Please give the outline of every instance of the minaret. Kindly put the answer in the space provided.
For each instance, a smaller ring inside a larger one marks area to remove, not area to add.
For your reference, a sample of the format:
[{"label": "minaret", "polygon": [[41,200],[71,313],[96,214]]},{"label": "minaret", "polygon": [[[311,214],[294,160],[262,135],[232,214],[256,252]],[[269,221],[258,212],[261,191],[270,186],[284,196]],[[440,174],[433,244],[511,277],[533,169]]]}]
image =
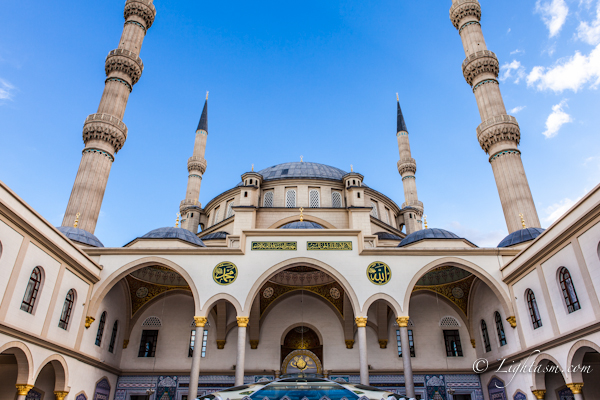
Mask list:
[{"label": "minaret", "polygon": [[185,200],[181,201],[180,206],[180,212],[183,218],[181,227],[197,234],[200,220],[200,215],[201,205],[199,201],[199,197],[202,177],[206,169],[207,164],[205,158],[204,159],[208,132],[207,113],[208,92],[207,91],[206,99],[196,133],[193,154],[188,160],[187,166],[189,174]]},{"label": "minaret", "polygon": [[409,136],[401,108],[399,102],[399,98],[397,94],[397,137],[400,159],[397,164],[398,170],[401,176],[404,189],[405,201],[401,208],[410,207],[415,211],[404,213],[404,220],[406,228],[406,233],[409,234],[422,229],[423,203],[418,200],[415,175],[416,171],[416,161],[412,158],[410,149]]},{"label": "minaret", "polygon": [[139,54],[146,32],[153,23],[156,13],[152,0],[126,0],[124,13],[125,23],[118,48],[109,52],[105,65],[106,78],[104,90],[97,113],[87,116],[83,128],[83,139],[85,146],[75,181],[63,221],[61,226],[71,226],[77,214],[81,214],[79,218],[79,228],[94,233],[111,167],[115,155],[124,145],[127,135],[127,127],[122,121],[129,96],[133,86],[140,79],[143,69],[143,64]]},{"label": "minaret", "polygon": [[472,87],[478,106],[482,122],[477,129],[477,137],[482,148],[489,155],[509,233],[522,229],[519,214],[523,214],[526,221],[532,227],[541,227],[528,183],[518,148],[520,140],[520,129],[516,118],[507,114],[497,79],[499,72],[499,63],[495,54],[487,49],[480,24],[481,8],[478,0],[454,0],[450,10],[450,19],[460,34],[466,54],[466,58],[462,65],[463,73],[466,80]]}]

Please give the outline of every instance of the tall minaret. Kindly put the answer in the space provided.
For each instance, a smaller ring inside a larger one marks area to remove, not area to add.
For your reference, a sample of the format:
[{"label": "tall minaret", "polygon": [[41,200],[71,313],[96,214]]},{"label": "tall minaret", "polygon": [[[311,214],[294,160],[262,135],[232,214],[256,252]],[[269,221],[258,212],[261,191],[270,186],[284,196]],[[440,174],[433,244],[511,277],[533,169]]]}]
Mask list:
[{"label": "tall minaret", "polygon": [[499,63],[495,54],[487,49],[480,24],[481,8],[478,0],[454,0],[450,10],[450,18],[453,24],[458,30],[461,37],[466,55],[466,58],[462,65],[463,73],[466,80],[472,87],[478,106],[482,122],[477,129],[477,137],[482,148],[489,155],[508,229],[511,233],[523,228],[519,214],[523,214],[528,225],[532,227],[541,227],[528,183],[518,148],[520,140],[520,129],[515,117],[507,115],[497,80],[499,72]]},{"label": "tall minaret", "polygon": [[422,229],[423,203],[418,200],[415,175],[416,171],[416,161],[412,158],[410,149],[409,136],[406,125],[400,105],[398,94],[397,96],[397,137],[400,159],[397,164],[398,170],[401,175],[404,189],[405,201],[402,207],[410,207],[414,210],[414,214],[410,212],[404,214],[404,220],[406,228],[406,233],[409,234]]},{"label": "tall minaret", "polygon": [[182,216],[182,228],[186,229],[197,234],[200,220],[200,215],[201,205],[199,201],[199,197],[202,177],[206,169],[207,164],[205,158],[204,159],[208,132],[207,113],[208,92],[207,91],[206,99],[196,133],[193,154],[188,160],[187,166],[189,174],[185,200],[181,201],[180,206],[180,212]]},{"label": "tall minaret", "polygon": [[78,228],[94,233],[111,167],[115,155],[124,145],[127,135],[127,127],[122,121],[129,96],[135,83],[140,79],[143,69],[143,64],[139,54],[146,32],[153,23],[156,13],[152,0],[126,0],[124,14],[125,24],[118,48],[109,52],[105,65],[106,78],[104,90],[97,113],[87,116],[83,129],[84,148],[81,161],[63,221],[61,226],[72,226],[77,214],[80,213]]}]

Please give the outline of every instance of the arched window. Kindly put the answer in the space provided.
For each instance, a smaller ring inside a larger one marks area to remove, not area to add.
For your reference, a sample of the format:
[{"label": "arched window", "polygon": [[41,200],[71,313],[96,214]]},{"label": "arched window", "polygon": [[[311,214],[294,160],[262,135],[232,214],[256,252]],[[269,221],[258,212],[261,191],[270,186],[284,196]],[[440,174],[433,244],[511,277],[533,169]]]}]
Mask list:
[{"label": "arched window", "polygon": [[263,203],[263,207],[273,208],[273,192],[271,191],[268,192],[265,192],[264,197]]},{"label": "arched window", "polygon": [[332,207],[335,208],[341,208],[342,206],[342,197],[340,192],[334,191],[332,193]]},{"label": "arched window", "polygon": [[500,346],[503,346],[507,344],[507,342],[505,332],[503,326],[503,322],[500,314],[497,310],[494,315],[495,319],[496,327]]},{"label": "arched window", "polygon": [[21,306],[21,310],[32,314],[34,309],[36,300],[38,295],[41,288],[42,278],[42,271],[39,266],[34,268],[31,274]]},{"label": "arched window", "polygon": [[219,219],[220,208],[218,207],[217,207],[214,212],[213,223],[213,225],[217,224]]},{"label": "arched window", "polygon": [[486,353],[491,351],[491,347],[487,326],[484,320],[481,320],[481,329],[485,348]]},{"label": "arched window", "polygon": [[111,335],[111,337],[109,345],[109,351],[110,353],[114,353],[114,349],[117,337],[118,329],[118,320],[114,323]]},{"label": "arched window", "polygon": [[76,296],[74,289],[70,289],[65,299],[59,322],[59,327],[67,331],[72,311],[73,306],[75,302]]},{"label": "arched window", "polygon": [[569,313],[579,310],[581,308],[578,299],[571,277],[569,272],[567,268],[562,267],[559,272],[559,280],[560,286],[562,290],[566,305]]},{"label": "arched window", "polygon": [[373,201],[371,201],[371,205],[372,209],[371,212],[371,216],[373,216],[375,218],[379,219],[379,216],[377,208],[377,203]]},{"label": "arched window", "polygon": [[535,329],[542,327],[542,323],[541,318],[539,311],[534,293],[531,289],[527,289],[526,293],[526,297],[528,306],[533,327]]},{"label": "arched window", "polygon": [[296,206],[296,190],[294,189],[288,189],[286,193],[286,207],[289,208],[295,208]]},{"label": "arched window", "polygon": [[98,327],[96,339],[95,344],[96,346],[100,346],[101,344],[105,326],[106,320],[106,311],[101,315]]},{"label": "arched window", "polygon": [[311,189],[309,192],[309,207],[312,208],[319,208],[320,206],[320,200],[319,191],[315,189]]},{"label": "arched window", "polygon": [[234,209],[233,211],[234,203],[232,200],[228,205],[227,209],[227,213],[226,218],[229,218],[233,216],[234,214]]}]

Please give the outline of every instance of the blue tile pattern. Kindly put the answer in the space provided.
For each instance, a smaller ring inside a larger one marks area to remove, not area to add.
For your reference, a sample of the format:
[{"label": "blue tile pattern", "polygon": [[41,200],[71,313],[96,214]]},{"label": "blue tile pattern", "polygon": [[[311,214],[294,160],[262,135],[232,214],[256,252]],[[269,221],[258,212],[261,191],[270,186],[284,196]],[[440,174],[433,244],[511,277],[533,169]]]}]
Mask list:
[{"label": "blue tile pattern", "polygon": [[545,229],[539,228],[527,228],[525,229],[519,230],[512,233],[507,236],[500,242],[498,246],[499,248],[508,247],[521,243],[533,240],[543,233]]},{"label": "blue tile pattern", "polygon": [[146,234],[141,237],[147,239],[180,239],[189,243],[203,247],[206,247],[202,240],[200,239],[190,231],[186,229],[173,227],[165,227],[153,230]]},{"label": "blue tile pattern", "polygon": [[399,243],[398,247],[402,247],[415,242],[425,239],[462,239],[457,235],[451,232],[442,229],[434,228],[429,229],[425,229],[418,231],[414,232],[406,237]]},{"label": "blue tile pattern", "polygon": [[98,238],[94,235],[84,230],[79,228],[61,226],[56,228],[68,238],[73,241],[88,245],[95,247],[104,247]]}]

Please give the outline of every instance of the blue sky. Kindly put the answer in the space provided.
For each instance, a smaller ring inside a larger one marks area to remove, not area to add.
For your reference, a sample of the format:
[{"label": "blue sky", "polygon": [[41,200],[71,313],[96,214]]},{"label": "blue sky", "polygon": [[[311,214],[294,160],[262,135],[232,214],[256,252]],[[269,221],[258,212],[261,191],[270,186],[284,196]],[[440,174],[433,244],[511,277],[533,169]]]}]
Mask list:
[{"label": "blue sky", "polygon": [[[495,246],[507,232],[490,164],[476,139],[475,128],[481,122],[472,91],[462,78],[461,64],[465,56],[459,35],[448,19],[449,0],[312,1],[296,2],[155,1],[158,17],[146,36],[141,54],[146,69],[130,97],[124,121],[129,127],[128,139],[113,165],[96,233],[106,246],[120,246],[152,229],[174,224],[179,202],[184,198],[187,178],[186,162],[192,151],[195,131],[206,90],[210,90],[209,109],[208,167],[203,180],[200,199],[203,204],[238,183],[243,172],[289,161],[313,161],[363,173],[366,183],[401,204],[405,199],[396,166],[398,155],[395,133],[395,92],[399,92],[417,165],[418,197],[424,202],[430,226],[449,229],[482,246]],[[123,24],[123,0],[88,2],[4,0],[0,23],[0,178],[54,225],[60,225],[83,150],[81,131],[85,117],[96,111],[104,85],[104,60],[107,53],[117,47]],[[488,48],[497,54],[501,63],[501,88],[506,105],[521,125],[523,162],[544,228],[600,181],[600,96],[600,0],[480,1],[483,9],[482,25]]]}]

